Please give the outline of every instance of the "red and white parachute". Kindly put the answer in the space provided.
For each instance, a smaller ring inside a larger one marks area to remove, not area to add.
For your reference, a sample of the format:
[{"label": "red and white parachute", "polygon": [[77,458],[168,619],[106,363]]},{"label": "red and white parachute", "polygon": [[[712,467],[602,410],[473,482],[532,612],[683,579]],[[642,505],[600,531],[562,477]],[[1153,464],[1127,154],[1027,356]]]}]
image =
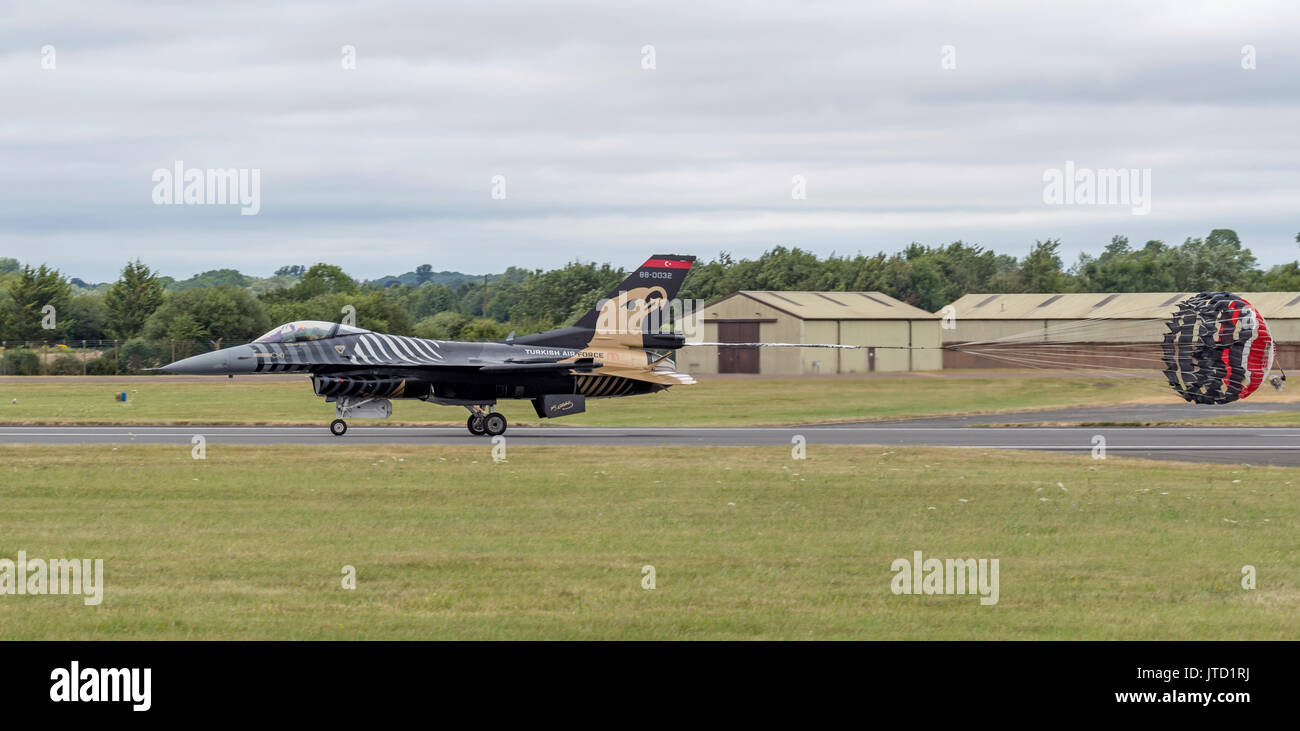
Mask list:
[{"label": "red and white parachute", "polygon": [[1275,347],[1266,322],[1255,307],[1239,296],[1225,292],[1208,292],[1194,295],[1179,303],[1176,312],[1166,323],[1168,329],[1162,345],[1165,374],[1170,384],[1185,400],[1205,404],[1223,404],[1248,397],[1265,381],[1273,364]]}]

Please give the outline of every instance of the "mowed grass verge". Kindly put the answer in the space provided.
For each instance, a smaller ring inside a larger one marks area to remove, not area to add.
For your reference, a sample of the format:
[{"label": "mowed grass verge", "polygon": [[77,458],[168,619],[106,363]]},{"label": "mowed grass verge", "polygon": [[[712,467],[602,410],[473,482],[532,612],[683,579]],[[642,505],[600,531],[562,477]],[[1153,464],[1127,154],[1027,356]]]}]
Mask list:
[{"label": "mowed grass verge", "polygon": [[[588,401],[588,413],[557,420],[540,420],[528,401],[501,401],[499,408],[513,424],[636,426],[725,426],[852,421],[1157,401],[1170,398],[1146,379],[1125,379],[998,376],[979,378],[934,374],[920,377],[704,379],[701,383],[643,396]],[[334,418],[334,407],[313,394],[309,381],[261,381],[253,376],[234,379],[214,378],[207,382],[175,382],[143,377],[129,381],[26,381],[15,379],[0,382],[0,425],[112,424],[185,425],[217,425],[226,424],[325,425]],[[386,421],[361,420],[357,423],[418,424],[463,424],[467,415],[463,409],[395,400],[393,417]],[[115,402],[113,394],[124,391],[129,395],[125,403]]]},{"label": "mowed grass verge", "polygon": [[[192,460],[189,446],[0,446],[0,557],[103,558],[107,577],[104,602],[88,608],[78,596],[0,596],[0,635],[8,639],[777,639],[1293,639],[1300,630],[1300,546],[1297,542],[1300,470],[970,450],[811,446],[806,461],[793,461],[789,448],[510,448],[507,463],[493,464],[487,443],[479,447],[208,447],[207,460]],[[1000,562],[1000,602],[981,607],[976,596],[898,596],[890,592],[890,563],[917,550],[932,558],[997,558]],[[1241,588],[1242,566],[1257,568],[1258,590]],[[343,566],[356,567],[357,589],[341,588]],[[646,565],[655,566],[656,589],[641,588]]]}]

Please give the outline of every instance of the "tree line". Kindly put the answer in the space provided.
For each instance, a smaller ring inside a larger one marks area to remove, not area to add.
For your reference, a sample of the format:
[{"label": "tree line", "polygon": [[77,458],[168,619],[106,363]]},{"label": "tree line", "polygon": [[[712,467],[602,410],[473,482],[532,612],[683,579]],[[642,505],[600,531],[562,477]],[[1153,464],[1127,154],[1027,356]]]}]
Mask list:
[{"label": "tree line", "polygon": [[[46,265],[22,264],[13,258],[0,258],[0,340],[38,342],[117,341],[136,362],[157,361],[171,354],[130,355],[160,341],[181,341],[203,349],[252,340],[280,323],[303,319],[338,321],[345,306],[355,307],[357,325],[378,331],[442,339],[488,340],[570,324],[627,275],[609,264],[576,261],[552,270],[512,268],[486,278],[449,272],[434,273],[427,264],[406,275],[363,283],[331,264],[283,267],[264,280],[229,270],[207,272],[179,282],[162,276],[140,261],[127,262],[116,281],[93,288]],[[1019,292],[1258,291],[1300,290],[1300,261],[1263,269],[1232,229],[1216,229],[1203,238],[1188,238],[1177,246],[1154,240],[1138,246],[1117,235],[1096,255],[1084,254],[1068,268],[1062,261],[1059,239],[1038,240],[1022,259],[961,241],[933,247],[912,243],[899,252],[820,257],[803,249],[778,246],[753,259],[737,259],[728,254],[696,264],[679,296],[708,302],[740,290],[878,291],[932,312],[970,292],[1009,293]]]}]

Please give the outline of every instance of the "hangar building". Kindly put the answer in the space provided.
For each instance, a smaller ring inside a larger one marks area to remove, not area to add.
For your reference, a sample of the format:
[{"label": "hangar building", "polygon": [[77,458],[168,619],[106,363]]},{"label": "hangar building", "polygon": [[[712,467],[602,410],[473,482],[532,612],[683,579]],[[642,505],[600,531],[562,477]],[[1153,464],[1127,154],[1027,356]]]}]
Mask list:
[{"label": "hangar building", "polygon": [[[1164,324],[1178,302],[1196,293],[1171,293],[967,294],[940,312],[952,316],[945,321],[942,333],[944,345],[966,345],[983,353],[943,350],[943,368],[1013,368],[1016,348],[1042,361],[1025,365],[1049,367],[1053,357],[1043,344],[1080,347],[1062,347],[1059,353],[1067,353],[1074,365],[1116,366],[1114,349],[1090,356],[1086,346],[1097,343],[1128,344],[1135,359],[1124,366],[1160,367],[1160,344],[1166,331]],[[1300,292],[1237,293],[1258,308],[1268,324],[1277,347],[1277,363],[1288,369],[1300,368]],[[1139,364],[1135,357],[1140,353],[1151,362]]]},{"label": "hangar building", "polygon": [[[940,317],[877,292],[741,291],[703,306],[692,318],[696,340],[704,342],[762,342],[848,344],[868,346],[863,349],[688,347],[678,353],[679,364],[690,373],[756,373],[774,375],[821,375],[939,369],[943,364],[940,347]],[[933,350],[910,350],[907,346],[925,346]]]}]

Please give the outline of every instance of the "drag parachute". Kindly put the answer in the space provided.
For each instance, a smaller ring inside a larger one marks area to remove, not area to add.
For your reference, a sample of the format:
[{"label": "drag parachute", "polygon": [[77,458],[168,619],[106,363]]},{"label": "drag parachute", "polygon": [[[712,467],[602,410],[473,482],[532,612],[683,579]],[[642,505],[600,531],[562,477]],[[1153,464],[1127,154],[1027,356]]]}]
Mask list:
[{"label": "drag parachute", "polygon": [[[1008,295],[1018,299],[1005,319],[979,309],[1004,295],[979,295],[967,319],[976,323],[975,333],[1000,332],[996,327],[1015,320],[1036,321],[1041,317],[1042,326],[987,339],[962,340],[947,334],[942,345],[884,345],[821,343],[745,342],[684,342],[683,346],[766,348],[895,349],[916,350],[936,348],[983,360],[993,367],[1071,372],[1114,379],[1128,379],[1132,385],[1167,395],[1169,386],[1185,400],[1199,404],[1225,404],[1246,398],[1267,382],[1280,392],[1287,378],[1284,371],[1272,376],[1276,344],[1259,309],[1237,294],[1224,292],[1134,294],[1134,306],[1126,310],[1110,304],[1121,294],[1079,293],[1031,293]],[[1065,297],[1076,298],[1073,304],[1067,301],[1054,316],[1038,311]],[[971,367],[971,358],[963,357],[957,367]],[[962,329],[955,316],[951,329]]]},{"label": "drag parachute", "polygon": [[1164,373],[1173,389],[1187,401],[1204,404],[1222,404],[1246,398],[1264,382],[1273,364],[1274,345],[1265,320],[1254,306],[1235,294],[1224,292],[1202,292],[1179,303],[1173,316],[1165,323],[1168,329],[1162,344]]}]

